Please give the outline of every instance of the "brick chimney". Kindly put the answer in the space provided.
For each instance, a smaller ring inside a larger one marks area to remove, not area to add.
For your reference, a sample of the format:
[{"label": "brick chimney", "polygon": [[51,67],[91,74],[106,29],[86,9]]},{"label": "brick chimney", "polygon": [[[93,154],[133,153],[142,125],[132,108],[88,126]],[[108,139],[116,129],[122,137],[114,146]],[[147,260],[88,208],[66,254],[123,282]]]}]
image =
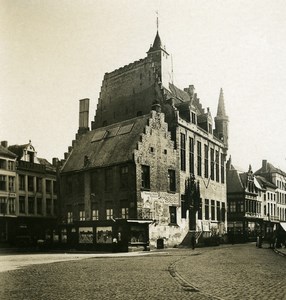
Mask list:
[{"label": "brick chimney", "polygon": [[89,100],[90,99],[87,98],[79,100],[79,125],[78,134],[83,134],[89,131],[88,122],[89,124]]},{"label": "brick chimney", "polygon": [[267,160],[262,160],[262,167],[263,171],[267,171]]}]

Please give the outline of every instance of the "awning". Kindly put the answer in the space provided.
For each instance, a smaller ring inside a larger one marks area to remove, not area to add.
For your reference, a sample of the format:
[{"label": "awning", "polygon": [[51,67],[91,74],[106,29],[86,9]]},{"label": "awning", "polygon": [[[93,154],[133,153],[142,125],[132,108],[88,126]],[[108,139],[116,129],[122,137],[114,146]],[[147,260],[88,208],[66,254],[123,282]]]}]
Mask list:
[{"label": "awning", "polygon": [[151,223],[154,221],[150,220],[127,220],[128,223],[142,223],[140,224],[145,223]]},{"label": "awning", "polygon": [[285,230],[283,231],[286,231],[286,222],[280,222],[281,227]]}]

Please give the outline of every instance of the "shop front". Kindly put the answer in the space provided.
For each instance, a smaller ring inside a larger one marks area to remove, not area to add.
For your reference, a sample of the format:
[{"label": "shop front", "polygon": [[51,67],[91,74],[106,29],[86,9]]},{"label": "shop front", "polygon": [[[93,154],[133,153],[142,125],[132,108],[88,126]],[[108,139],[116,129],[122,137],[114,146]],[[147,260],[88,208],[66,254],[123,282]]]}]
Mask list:
[{"label": "shop front", "polygon": [[113,219],[115,220],[93,221],[83,221],[75,222],[72,224],[63,225],[60,231],[60,243],[62,248],[83,250],[90,251],[92,250],[97,251],[102,251],[125,252],[137,250],[149,250],[149,224],[153,221],[145,220]]}]

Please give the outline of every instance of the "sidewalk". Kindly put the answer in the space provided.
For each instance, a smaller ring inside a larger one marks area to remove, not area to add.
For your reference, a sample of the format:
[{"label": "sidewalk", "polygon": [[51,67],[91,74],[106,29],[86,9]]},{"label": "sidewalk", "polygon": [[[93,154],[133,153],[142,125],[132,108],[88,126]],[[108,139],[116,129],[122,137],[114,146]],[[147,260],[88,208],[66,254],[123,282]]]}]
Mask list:
[{"label": "sidewalk", "polygon": [[284,246],[280,248],[274,248],[274,251],[280,255],[286,257],[286,249]]}]

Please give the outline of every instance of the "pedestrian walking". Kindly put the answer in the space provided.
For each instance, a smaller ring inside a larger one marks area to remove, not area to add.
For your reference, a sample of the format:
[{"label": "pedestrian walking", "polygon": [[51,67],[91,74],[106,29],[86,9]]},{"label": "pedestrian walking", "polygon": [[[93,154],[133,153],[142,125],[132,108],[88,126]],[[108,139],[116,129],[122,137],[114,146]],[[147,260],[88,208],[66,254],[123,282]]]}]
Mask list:
[{"label": "pedestrian walking", "polygon": [[118,242],[116,237],[114,237],[112,241],[112,251],[113,253],[117,252],[117,246]]}]

